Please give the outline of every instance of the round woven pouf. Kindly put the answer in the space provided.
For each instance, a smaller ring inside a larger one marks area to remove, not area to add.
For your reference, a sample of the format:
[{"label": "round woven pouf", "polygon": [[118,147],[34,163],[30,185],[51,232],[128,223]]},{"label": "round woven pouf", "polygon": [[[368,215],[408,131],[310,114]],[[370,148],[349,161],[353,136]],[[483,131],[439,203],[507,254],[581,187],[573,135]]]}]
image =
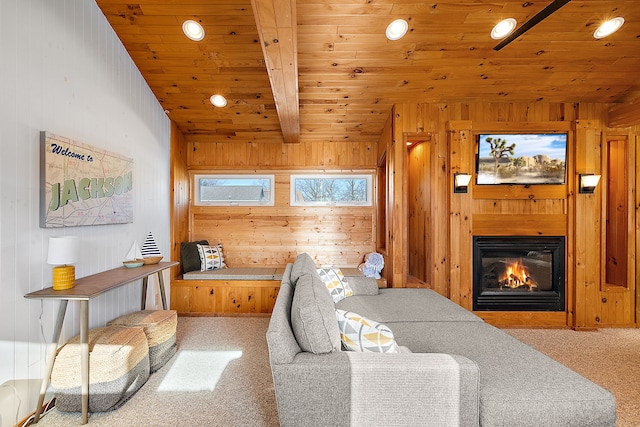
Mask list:
[{"label": "round woven pouf", "polygon": [[[150,374],[149,351],[146,336],[142,328],[133,328],[117,326],[108,326],[89,330],[89,412],[102,412],[117,408],[136,392],[147,380]],[[81,411],[81,381],[80,344],[79,335],[70,340],[60,349],[55,361],[51,377],[51,382],[56,400],[56,409],[65,412]]]},{"label": "round woven pouf", "polygon": [[121,316],[109,322],[108,325],[113,325],[133,327],[142,327],[147,338],[149,350],[150,368],[152,373],[161,368],[176,352],[176,342],[177,312],[174,310],[143,310]]}]

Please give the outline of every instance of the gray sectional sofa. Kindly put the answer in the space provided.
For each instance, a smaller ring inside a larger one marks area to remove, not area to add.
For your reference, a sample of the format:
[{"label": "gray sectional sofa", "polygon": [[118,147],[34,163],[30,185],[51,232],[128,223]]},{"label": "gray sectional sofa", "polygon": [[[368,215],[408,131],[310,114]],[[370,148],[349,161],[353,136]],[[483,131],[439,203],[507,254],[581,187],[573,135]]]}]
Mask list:
[{"label": "gray sectional sofa", "polygon": [[[375,279],[348,277],[354,295],[335,303],[320,280],[312,260],[307,254],[302,254],[286,268],[267,332],[267,338],[279,417],[282,426],[518,426],[598,426],[616,426],[616,401],[611,393],[561,364],[486,323],[477,316],[429,289],[378,289]],[[391,354],[342,350],[334,309],[346,310],[385,324],[391,331],[401,351]]]}]

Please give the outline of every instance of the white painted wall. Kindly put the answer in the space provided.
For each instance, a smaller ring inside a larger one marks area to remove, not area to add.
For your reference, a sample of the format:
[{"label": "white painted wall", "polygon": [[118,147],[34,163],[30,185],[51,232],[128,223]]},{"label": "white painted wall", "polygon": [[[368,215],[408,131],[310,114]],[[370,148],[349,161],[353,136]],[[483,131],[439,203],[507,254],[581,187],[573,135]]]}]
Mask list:
[{"label": "white painted wall", "polygon": [[[148,232],[152,232],[161,251],[168,261],[169,247],[169,155],[170,123],[156,99],[93,0],[0,0],[0,406],[1,426],[12,425],[34,410],[45,363],[45,343],[50,341],[59,303],[24,299],[25,293],[51,286],[51,266],[46,264],[48,237],[62,235],[78,235],[81,241],[82,255],[76,266],[76,277],[83,277],[119,266],[135,238],[142,244]],[[54,229],[39,229],[39,135],[42,130],[134,158],[134,223],[130,224]],[[102,326],[112,318],[139,309],[140,282],[111,292],[90,301],[90,327]],[[61,340],[68,340],[79,332],[77,303],[70,303]],[[154,280],[150,280],[150,303],[157,303]]]}]

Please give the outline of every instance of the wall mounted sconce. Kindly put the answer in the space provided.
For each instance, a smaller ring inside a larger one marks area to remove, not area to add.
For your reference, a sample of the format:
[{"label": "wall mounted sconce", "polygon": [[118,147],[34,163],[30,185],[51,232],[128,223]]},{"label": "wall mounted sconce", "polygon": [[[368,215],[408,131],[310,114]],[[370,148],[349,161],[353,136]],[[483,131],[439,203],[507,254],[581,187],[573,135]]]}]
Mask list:
[{"label": "wall mounted sconce", "polygon": [[599,182],[601,175],[589,174],[579,174],[579,193],[588,194],[593,194]]},{"label": "wall mounted sconce", "polygon": [[49,243],[47,263],[51,265],[56,265],[53,269],[53,275],[52,286],[54,290],[63,290],[75,287],[75,266],[69,265],[78,262],[80,253],[79,240],[76,236],[62,236],[60,237],[49,237]]},{"label": "wall mounted sconce", "polygon": [[468,187],[470,180],[471,182],[472,175],[465,173],[454,173],[454,193],[468,193]]}]

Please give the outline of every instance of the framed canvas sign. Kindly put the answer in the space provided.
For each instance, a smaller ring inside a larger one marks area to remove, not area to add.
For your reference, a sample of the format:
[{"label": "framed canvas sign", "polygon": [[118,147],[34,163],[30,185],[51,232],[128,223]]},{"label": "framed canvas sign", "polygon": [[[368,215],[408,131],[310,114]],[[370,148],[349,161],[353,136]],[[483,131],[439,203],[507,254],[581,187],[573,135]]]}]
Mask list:
[{"label": "framed canvas sign", "polygon": [[128,223],[133,222],[133,159],[129,158],[44,131],[41,134],[41,150],[40,165],[41,169],[40,204],[40,227],[47,228]]}]

